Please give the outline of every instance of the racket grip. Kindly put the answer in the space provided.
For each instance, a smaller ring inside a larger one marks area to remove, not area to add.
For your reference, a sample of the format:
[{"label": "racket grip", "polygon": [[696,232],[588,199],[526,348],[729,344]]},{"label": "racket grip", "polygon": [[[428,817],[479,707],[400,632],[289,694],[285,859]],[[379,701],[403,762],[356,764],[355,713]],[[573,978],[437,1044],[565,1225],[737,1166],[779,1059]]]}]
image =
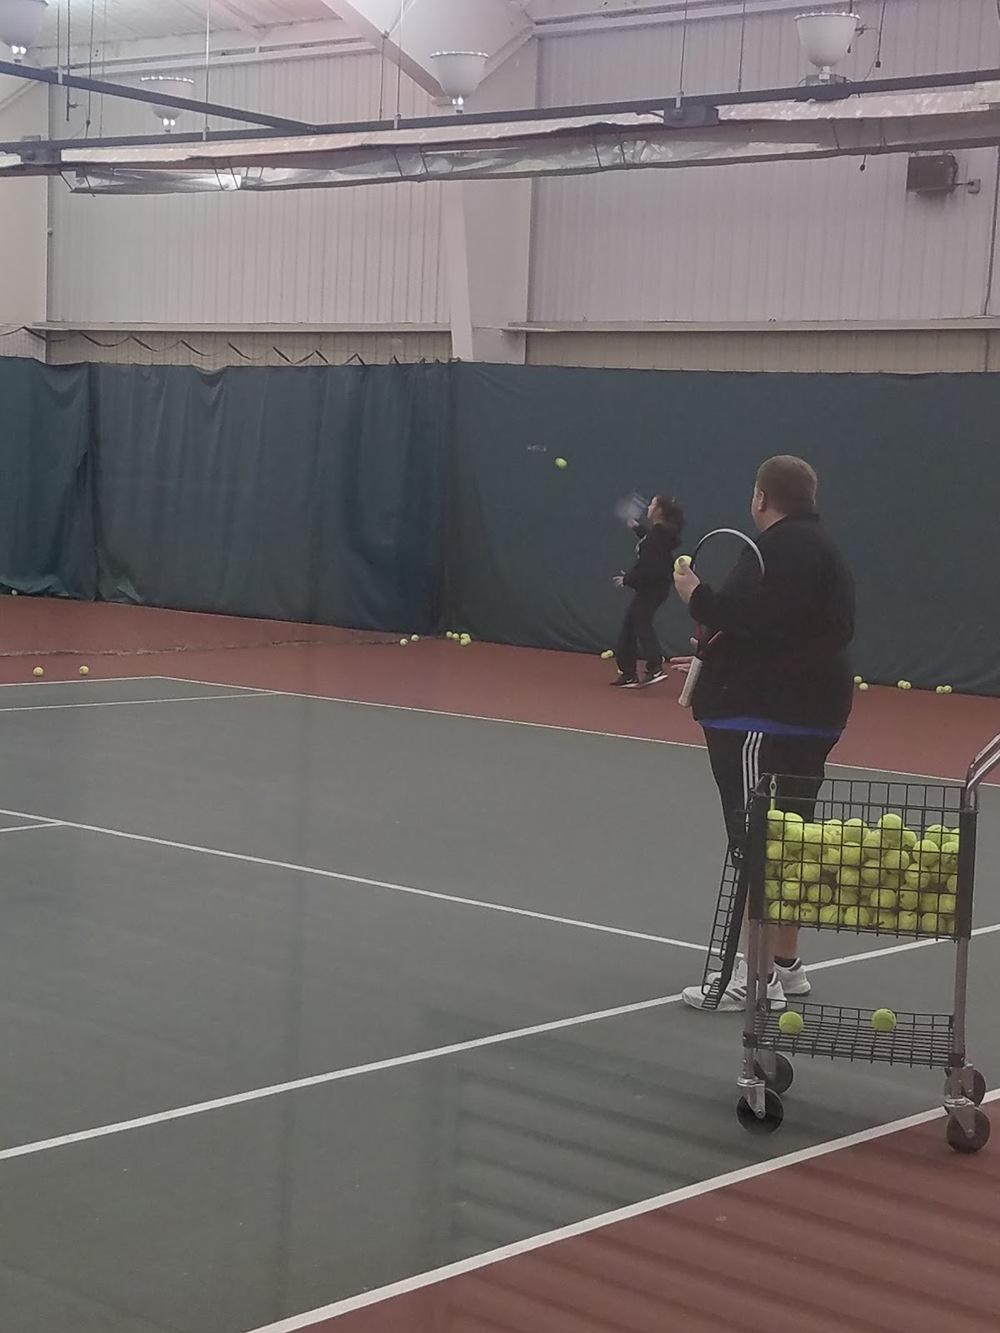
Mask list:
[{"label": "racket grip", "polygon": [[703,665],[702,660],[697,657],[693,659],[678,701],[681,707],[687,708],[691,706],[692,697]]}]

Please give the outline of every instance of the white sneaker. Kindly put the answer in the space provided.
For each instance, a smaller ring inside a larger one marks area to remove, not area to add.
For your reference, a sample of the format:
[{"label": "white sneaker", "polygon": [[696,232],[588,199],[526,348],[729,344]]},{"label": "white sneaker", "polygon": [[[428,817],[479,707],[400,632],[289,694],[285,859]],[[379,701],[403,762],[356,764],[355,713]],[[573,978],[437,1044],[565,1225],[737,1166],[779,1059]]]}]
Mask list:
[{"label": "white sneaker", "polygon": [[[746,960],[739,959],[728,984],[719,996],[720,973],[711,974],[703,984],[686,988],[683,992],[683,1002],[691,1008],[721,1012],[744,1012],[748,1001],[748,983]],[[785,993],[781,981],[776,977],[767,985],[767,997],[771,1011],[778,1012],[786,1008]]]},{"label": "white sneaker", "polygon": [[774,971],[777,979],[781,985],[785,996],[799,998],[809,995],[812,989],[810,980],[801,962],[798,958],[792,968],[784,968],[774,963]]}]

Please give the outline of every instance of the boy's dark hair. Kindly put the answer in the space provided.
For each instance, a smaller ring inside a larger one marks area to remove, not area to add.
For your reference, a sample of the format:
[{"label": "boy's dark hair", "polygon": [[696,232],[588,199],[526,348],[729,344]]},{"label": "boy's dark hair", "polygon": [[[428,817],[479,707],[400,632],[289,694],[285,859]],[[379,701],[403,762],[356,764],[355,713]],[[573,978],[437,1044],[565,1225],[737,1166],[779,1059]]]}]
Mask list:
[{"label": "boy's dark hair", "polygon": [[761,465],[756,478],[756,488],[765,494],[773,507],[787,516],[799,516],[812,513],[815,509],[818,483],[816,473],[808,463],[798,457],[784,455],[770,458]]},{"label": "boy's dark hair", "polygon": [[679,539],[683,531],[684,525],[684,515],[683,510],[675,498],[667,494],[661,494],[653,497],[661,515],[658,526],[675,539]]}]

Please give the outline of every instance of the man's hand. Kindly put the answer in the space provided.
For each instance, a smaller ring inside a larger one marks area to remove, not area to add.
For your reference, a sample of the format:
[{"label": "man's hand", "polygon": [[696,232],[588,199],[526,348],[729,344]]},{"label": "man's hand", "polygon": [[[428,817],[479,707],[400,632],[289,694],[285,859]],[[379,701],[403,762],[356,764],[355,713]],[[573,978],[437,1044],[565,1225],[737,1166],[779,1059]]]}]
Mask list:
[{"label": "man's hand", "polygon": [[681,563],[675,568],[674,577],[674,584],[679,596],[686,606],[689,603],[693,594],[700,584],[700,580],[689,564]]},{"label": "man's hand", "polygon": [[624,587],[624,574],[619,574],[612,579],[613,585],[619,588]]},{"label": "man's hand", "polygon": [[690,656],[684,657],[674,657],[669,660],[669,665],[671,669],[686,674],[690,671],[694,659]]}]

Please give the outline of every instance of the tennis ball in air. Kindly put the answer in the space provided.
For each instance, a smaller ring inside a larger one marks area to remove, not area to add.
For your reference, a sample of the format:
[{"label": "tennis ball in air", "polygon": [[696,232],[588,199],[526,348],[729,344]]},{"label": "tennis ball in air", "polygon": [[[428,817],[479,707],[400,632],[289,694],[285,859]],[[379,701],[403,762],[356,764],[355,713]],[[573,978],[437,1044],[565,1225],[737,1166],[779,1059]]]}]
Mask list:
[{"label": "tennis ball in air", "polygon": [[781,1015],[778,1022],[779,1031],[786,1036],[797,1036],[801,1034],[804,1028],[804,1021],[801,1015],[797,1011],[788,1010]]},{"label": "tennis ball in air", "polygon": [[604,660],[609,660],[613,658],[614,654],[613,650],[608,649],[602,652],[600,656]]},{"label": "tennis ball in air", "polygon": [[870,687],[868,684],[863,682],[858,687],[859,691],[868,691]]},{"label": "tennis ball in air", "polygon": [[89,667],[85,665],[81,665],[79,669],[79,675],[85,676],[89,675]]},{"label": "tennis ball in air", "polygon": [[896,1015],[891,1010],[885,1009],[878,1009],[873,1012],[871,1020],[873,1029],[877,1032],[889,1032],[894,1031],[897,1025]]},{"label": "tennis ball in air", "polygon": [[44,674],[44,669],[40,666],[36,666],[33,670],[32,674],[36,677],[42,677]]},{"label": "tennis ball in air", "polygon": [[565,469],[568,465],[567,460],[562,457],[557,457],[555,460],[555,465],[559,470]]}]

